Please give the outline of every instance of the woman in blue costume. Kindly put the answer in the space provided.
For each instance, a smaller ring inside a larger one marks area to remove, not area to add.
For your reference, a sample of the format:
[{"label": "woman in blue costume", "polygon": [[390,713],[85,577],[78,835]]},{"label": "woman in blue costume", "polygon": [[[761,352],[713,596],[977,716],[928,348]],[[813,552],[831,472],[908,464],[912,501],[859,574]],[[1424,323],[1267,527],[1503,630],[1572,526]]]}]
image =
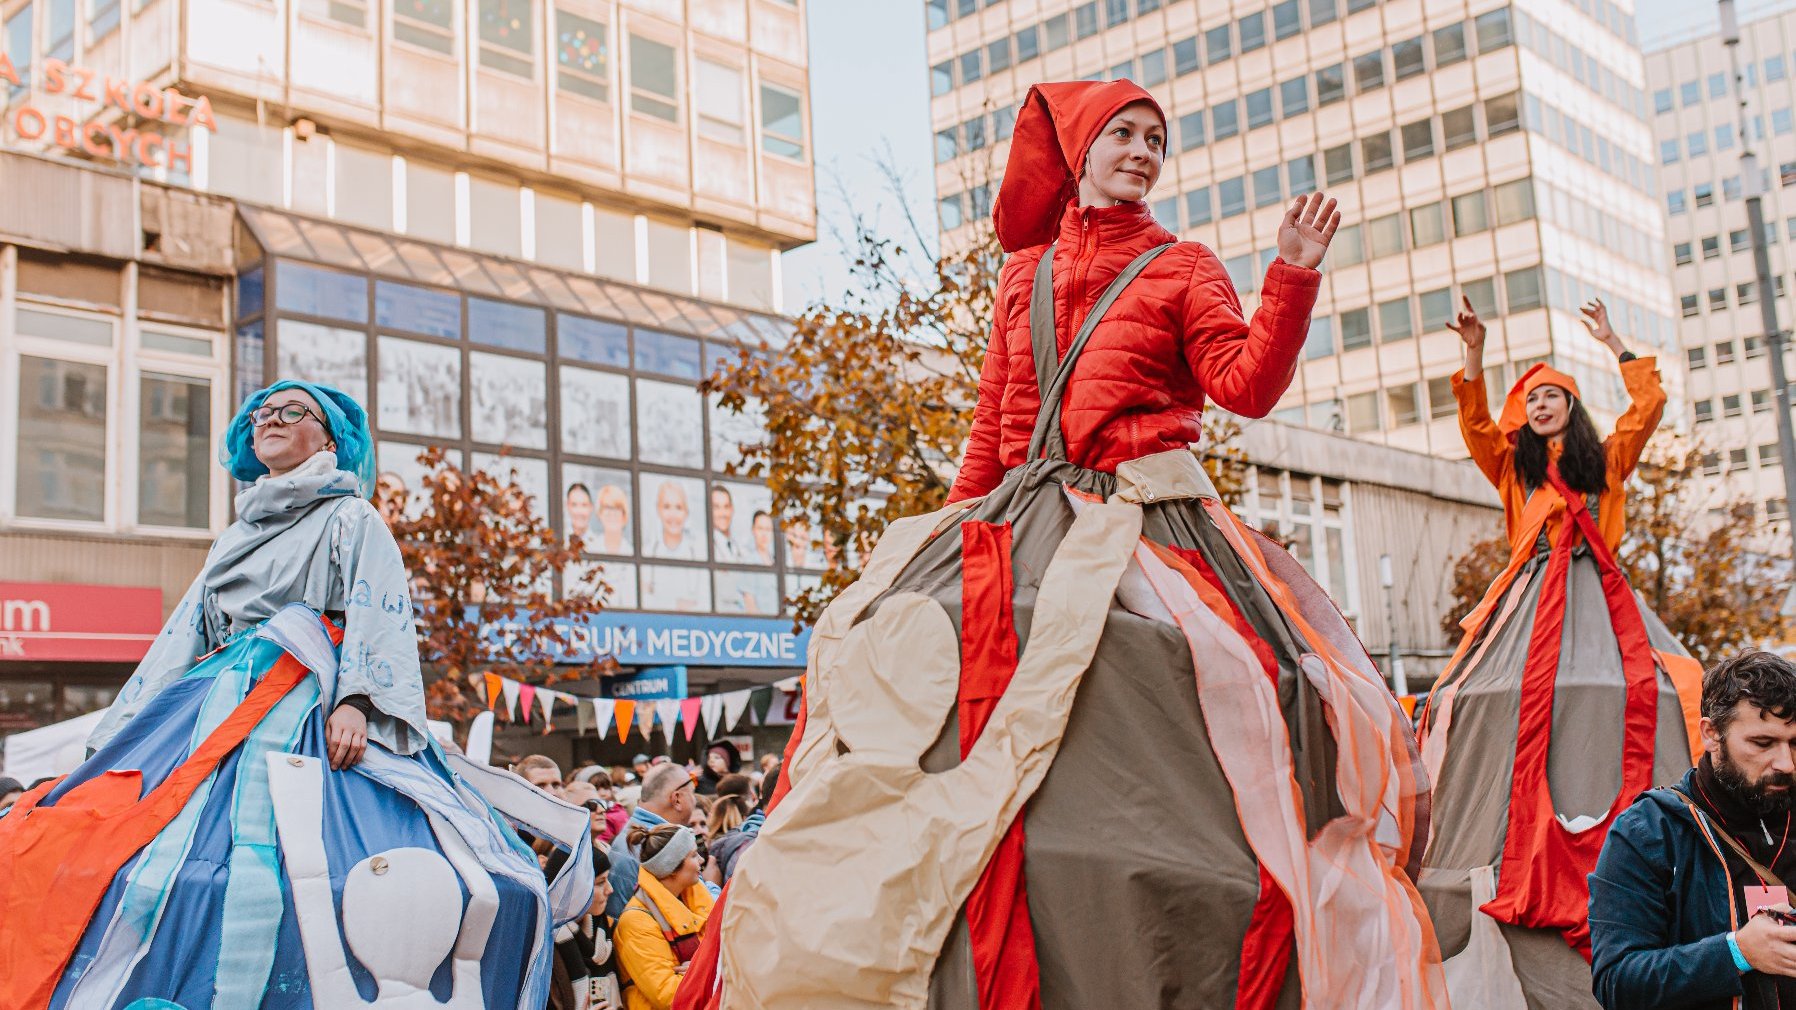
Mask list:
[{"label": "woman in blue costume", "polygon": [[[69,777],[28,793],[0,824],[0,1004],[9,1008],[144,1010],[235,1008],[344,1010],[356,1006],[537,1010],[548,996],[552,928],[582,912],[592,886],[585,812],[538,794],[517,778],[444,755],[428,734],[408,578],[395,541],[365,493],[373,484],[371,440],[363,407],[330,387],[284,380],[249,396],[231,424],[219,455],[234,478],[253,483],[236,497],[237,520],[214,545],[201,572],[90,741],[93,756]],[[581,855],[550,885],[513,824]]]}]

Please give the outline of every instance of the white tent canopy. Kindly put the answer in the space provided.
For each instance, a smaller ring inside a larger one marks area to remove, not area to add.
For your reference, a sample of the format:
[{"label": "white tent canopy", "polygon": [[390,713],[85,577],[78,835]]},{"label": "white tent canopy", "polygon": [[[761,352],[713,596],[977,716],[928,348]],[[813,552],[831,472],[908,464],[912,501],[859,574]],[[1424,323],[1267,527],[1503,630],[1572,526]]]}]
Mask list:
[{"label": "white tent canopy", "polygon": [[41,778],[62,775],[74,770],[85,758],[87,739],[104,715],[106,710],[102,709],[73,719],[32,730],[11,734],[4,740],[4,759],[0,766],[0,775],[13,778],[27,785]]}]

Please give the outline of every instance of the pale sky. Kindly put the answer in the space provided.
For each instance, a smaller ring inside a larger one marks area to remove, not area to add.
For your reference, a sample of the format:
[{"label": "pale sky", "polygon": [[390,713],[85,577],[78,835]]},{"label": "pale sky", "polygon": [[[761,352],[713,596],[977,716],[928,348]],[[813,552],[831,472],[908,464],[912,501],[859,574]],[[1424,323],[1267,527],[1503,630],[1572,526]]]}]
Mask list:
[{"label": "pale sky", "polygon": [[[818,241],[783,257],[785,310],[794,314],[816,298],[839,295],[848,285],[848,246],[842,238],[852,217],[848,201],[888,236],[909,235],[899,200],[879,167],[883,157],[896,169],[909,204],[923,227],[933,232],[936,223],[923,4],[914,0],[812,0],[808,7],[810,40],[812,120],[820,221]],[[1716,5],[1710,0],[1636,0],[1642,46],[1652,47],[1708,30],[1717,23]],[[1796,7],[1796,0],[1738,0],[1741,20]]]}]

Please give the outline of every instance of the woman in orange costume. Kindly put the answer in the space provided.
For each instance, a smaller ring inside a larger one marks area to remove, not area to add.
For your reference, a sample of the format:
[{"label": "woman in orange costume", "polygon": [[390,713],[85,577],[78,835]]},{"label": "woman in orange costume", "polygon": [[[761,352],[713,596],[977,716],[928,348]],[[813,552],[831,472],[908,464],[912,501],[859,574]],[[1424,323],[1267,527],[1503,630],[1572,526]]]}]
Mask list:
[{"label": "woman in orange costume", "polygon": [[1452,327],[1465,344],[1465,369],[1452,380],[1470,456],[1500,493],[1511,550],[1510,562],[1464,622],[1465,637],[1440,679],[1421,722],[1423,752],[1434,786],[1433,833],[1419,883],[1436,926],[1454,1001],[1496,1010],[1535,1006],[1592,1007],[1587,880],[1613,818],[1647,787],[1676,781],[1690,765],[1694,720],[1680,704],[1680,690],[1693,710],[1701,671],[1655,616],[1641,607],[1613,557],[1625,530],[1625,486],[1666,405],[1654,360],[1627,353],[1600,300],[1583,307],[1585,328],[1616,354],[1631,403],[1607,439],[1599,438],[1574,378],[1543,363],[1528,369],[1509,392],[1499,419],[1490,417],[1482,366],[1485,328],[1468,302]]}]

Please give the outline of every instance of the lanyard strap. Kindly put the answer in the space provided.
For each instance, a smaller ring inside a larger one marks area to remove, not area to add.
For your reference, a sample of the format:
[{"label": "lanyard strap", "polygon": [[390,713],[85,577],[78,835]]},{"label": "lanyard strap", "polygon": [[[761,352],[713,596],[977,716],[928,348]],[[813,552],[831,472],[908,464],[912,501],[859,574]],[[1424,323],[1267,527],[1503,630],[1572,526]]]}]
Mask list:
[{"label": "lanyard strap", "polygon": [[[1744,860],[1752,871],[1759,877],[1762,883],[1774,886],[1784,886],[1783,882],[1773,871],[1759,863],[1735,837],[1717,820],[1712,834]],[[1690,808],[1694,816],[1701,820],[1703,815],[1692,799],[1675,785],[1665,787],[1682,799]]]}]

